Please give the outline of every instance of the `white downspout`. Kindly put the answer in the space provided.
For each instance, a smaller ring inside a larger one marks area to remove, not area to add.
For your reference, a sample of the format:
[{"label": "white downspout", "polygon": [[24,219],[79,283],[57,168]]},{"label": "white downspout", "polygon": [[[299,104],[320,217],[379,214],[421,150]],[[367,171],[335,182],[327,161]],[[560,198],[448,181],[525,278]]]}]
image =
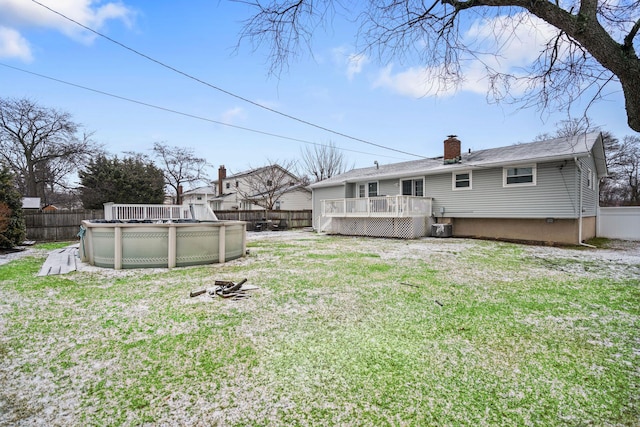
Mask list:
[{"label": "white downspout", "polygon": [[582,241],[583,212],[583,191],[582,187],[583,181],[583,171],[582,166],[576,157],[574,157],[574,161],[580,172],[579,177],[579,228],[578,245],[584,246],[592,248],[596,248],[596,246],[591,245],[587,244]]}]

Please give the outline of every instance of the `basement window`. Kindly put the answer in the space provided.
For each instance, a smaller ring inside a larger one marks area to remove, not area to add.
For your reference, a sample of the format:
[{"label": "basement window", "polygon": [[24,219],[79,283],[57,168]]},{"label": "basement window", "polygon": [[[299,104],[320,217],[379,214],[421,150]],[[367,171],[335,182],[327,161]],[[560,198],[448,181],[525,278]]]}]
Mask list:
[{"label": "basement window", "polygon": [[536,185],[536,165],[522,165],[522,166],[503,168],[503,187],[514,186],[532,186]]},{"label": "basement window", "polygon": [[452,187],[453,191],[460,190],[468,190],[472,189],[472,171],[465,171],[463,172],[454,172],[452,175]]}]

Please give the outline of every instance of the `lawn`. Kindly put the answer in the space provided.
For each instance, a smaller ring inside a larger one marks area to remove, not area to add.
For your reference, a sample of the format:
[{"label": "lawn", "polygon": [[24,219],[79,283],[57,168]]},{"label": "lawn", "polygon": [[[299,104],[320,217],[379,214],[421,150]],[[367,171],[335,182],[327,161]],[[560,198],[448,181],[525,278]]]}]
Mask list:
[{"label": "lawn", "polygon": [[[412,241],[321,236],[306,232],[268,232],[249,236],[249,256],[225,264],[187,268],[114,271],[90,267],[64,276],[36,277],[47,253],[41,250],[0,267],[0,425],[160,425],[281,426],[285,425],[396,426],[526,426],[640,425],[640,244],[626,250],[541,247],[463,239],[424,239]],[[234,300],[204,295],[190,298],[190,291],[214,288],[214,280],[243,280],[258,286],[246,299]]]}]

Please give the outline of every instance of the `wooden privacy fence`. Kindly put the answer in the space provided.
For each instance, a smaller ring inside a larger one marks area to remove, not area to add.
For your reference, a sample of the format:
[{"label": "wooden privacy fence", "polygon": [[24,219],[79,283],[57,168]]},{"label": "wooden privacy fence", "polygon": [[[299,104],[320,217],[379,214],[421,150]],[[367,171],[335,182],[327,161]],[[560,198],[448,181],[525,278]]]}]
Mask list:
[{"label": "wooden privacy fence", "polygon": [[216,210],[215,213],[219,220],[238,220],[247,222],[247,230],[253,231],[256,224],[265,220],[271,220],[273,223],[277,223],[281,220],[286,220],[288,228],[303,228],[312,226],[312,210],[275,210],[271,211],[257,210],[230,210],[220,211]]},{"label": "wooden privacy fence", "polygon": [[80,229],[81,220],[100,219],[104,219],[104,210],[60,210],[48,212],[23,212],[26,228],[26,239],[37,241],[68,241],[77,239],[77,235]]},{"label": "wooden privacy fence", "polygon": [[[27,240],[42,241],[71,241],[77,239],[77,234],[82,220],[104,219],[104,210],[73,210],[65,211],[59,210],[48,212],[23,212],[26,225]],[[286,220],[289,228],[297,228],[310,227],[312,223],[312,210],[292,211],[281,210],[268,212],[261,210],[246,210],[230,210],[228,211],[216,211],[215,213],[219,220],[234,220],[247,221],[247,230],[253,230],[256,223],[265,220],[270,220],[277,224],[280,220]]]}]

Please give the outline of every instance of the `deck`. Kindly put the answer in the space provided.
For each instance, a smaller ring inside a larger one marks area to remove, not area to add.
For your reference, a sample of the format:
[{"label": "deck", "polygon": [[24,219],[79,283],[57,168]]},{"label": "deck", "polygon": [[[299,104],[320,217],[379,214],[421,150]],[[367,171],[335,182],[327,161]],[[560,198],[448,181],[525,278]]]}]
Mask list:
[{"label": "deck", "polygon": [[410,239],[427,235],[431,221],[432,199],[427,197],[399,196],[386,196],[322,200],[319,231],[329,234],[353,235],[362,236],[401,238]]}]

